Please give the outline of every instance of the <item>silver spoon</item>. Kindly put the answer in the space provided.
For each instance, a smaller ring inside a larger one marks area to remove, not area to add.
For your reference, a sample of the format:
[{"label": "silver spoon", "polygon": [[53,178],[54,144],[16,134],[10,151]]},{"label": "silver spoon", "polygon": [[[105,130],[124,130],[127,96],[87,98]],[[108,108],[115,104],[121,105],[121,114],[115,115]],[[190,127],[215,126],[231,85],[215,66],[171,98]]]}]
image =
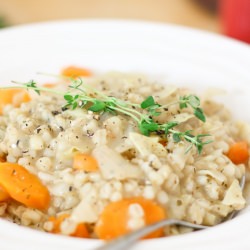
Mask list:
[{"label": "silver spoon", "polygon": [[[182,220],[172,219],[165,219],[142,228],[127,234],[109,242],[109,243],[95,249],[96,250],[126,250],[137,241],[143,237],[155,231],[156,230],[165,226],[175,225],[189,227],[198,230],[209,228],[210,226],[199,225],[187,222]],[[230,220],[235,217],[238,213],[238,211],[233,211],[222,221],[224,222]],[[241,179],[240,184],[241,188],[243,191],[245,184],[245,174]]]}]

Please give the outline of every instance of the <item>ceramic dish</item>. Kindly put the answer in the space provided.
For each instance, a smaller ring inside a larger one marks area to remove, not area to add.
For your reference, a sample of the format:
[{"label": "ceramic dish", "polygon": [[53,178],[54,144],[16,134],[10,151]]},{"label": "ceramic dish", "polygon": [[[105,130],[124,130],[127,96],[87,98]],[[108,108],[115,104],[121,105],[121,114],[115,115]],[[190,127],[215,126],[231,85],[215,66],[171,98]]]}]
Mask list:
[{"label": "ceramic dish", "polygon": [[[235,117],[250,122],[250,115],[247,110],[250,100],[250,50],[248,46],[216,35],[181,27],[142,22],[109,20],[73,20],[75,21],[56,22],[21,26],[7,29],[0,31],[0,81],[2,85],[9,84],[11,80],[25,81],[35,78],[44,82],[52,78],[36,75],[36,72],[57,73],[63,66],[72,64],[89,67],[98,73],[113,70],[127,72],[141,72],[166,82],[201,90],[210,87],[218,87],[227,90],[227,94],[219,99],[231,109]],[[133,249],[177,249],[243,249],[247,249],[250,245],[247,241],[250,213],[247,208],[233,220],[210,229],[184,235],[143,241],[137,244]],[[84,249],[92,249],[101,243],[101,241],[78,239],[42,233],[1,220],[0,229],[1,249],[50,250],[58,249],[62,250],[71,249],[77,250]]]}]

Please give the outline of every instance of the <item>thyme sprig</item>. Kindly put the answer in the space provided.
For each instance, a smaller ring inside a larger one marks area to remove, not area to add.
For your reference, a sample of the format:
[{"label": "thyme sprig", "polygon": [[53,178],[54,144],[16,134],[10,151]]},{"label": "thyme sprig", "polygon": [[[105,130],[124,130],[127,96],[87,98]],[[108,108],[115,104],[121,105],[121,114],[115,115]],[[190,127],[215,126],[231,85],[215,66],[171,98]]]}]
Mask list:
[{"label": "thyme sprig", "polygon": [[179,101],[168,104],[159,107],[162,109],[166,109],[173,105],[174,105],[178,104],[180,109],[182,109],[190,107],[194,110],[193,111],[194,115],[200,120],[204,122],[206,122],[206,118],[203,111],[200,107],[200,100],[197,96],[193,95],[188,95],[183,96],[180,96]]},{"label": "thyme sprig", "polygon": [[186,150],[188,152],[194,147],[196,148],[199,154],[201,154],[204,146],[212,142],[212,140],[203,141],[203,138],[211,136],[208,134],[193,135],[190,130],[183,132],[174,129],[179,123],[175,121],[169,121],[163,124],[156,122],[154,118],[158,116],[168,107],[172,105],[179,105],[180,109],[191,107],[193,110],[194,116],[203,122],[205,122],[206,118],[203,111],[200,106],[200,100],[196,95],[181,96],[177,102],[172,103],[165,105],[161,105],[155,101],[155,99],[151,96],[147,97],[144,101],[138,104],[126,102],[112,96],[108,96],[84,84],[83,83],[81,78],[77,79],[71,79],[71,82],[66,93],[58,90],[38,86],[36,82],[32,80],[26,83],[12,82],[18,84],[20,88],[24,88],[28,90],[32,90],[40,95],[42,91],[50,92],[63,97],[66,103],[63,108],[64,109],[70,108],[73,110],[77,108],[83,108],[90,111],[102,113],[107,112],[114,114],[121,113],[130,117],[137,123],[140,131],[143,135],[148,136],[152,133],[163,134],[166,136],[172,136],[174,142],[186,141],[190,144]]}]

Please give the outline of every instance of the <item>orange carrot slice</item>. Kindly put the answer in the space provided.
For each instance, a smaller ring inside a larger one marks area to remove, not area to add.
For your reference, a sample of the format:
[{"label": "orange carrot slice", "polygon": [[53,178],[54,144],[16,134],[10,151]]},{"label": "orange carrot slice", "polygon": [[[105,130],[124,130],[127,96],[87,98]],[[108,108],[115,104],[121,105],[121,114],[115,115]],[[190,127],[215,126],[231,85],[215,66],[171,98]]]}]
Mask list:
[{"label": "orange carrot slice", "polygon": [[[49,221],[53,223],[53,229],[49,232],[56,234],[60,234],[61,232],[61,227],[60,229],[61,224],[65,219],[69,217],[69,214],[63,214],[57,217],[51,217],[50,216]],[[89,234],[87,229],[84,223],[81,223],[77,225],[75,232],[74,232],[69,236],[85,238],[89,238]]]},{"label": "orange carrot slice", "polygon": [[19,107],[22,103],[29,102],[31,100],[30,96],[27,91],[23,90],[21,90],[13,96],[13,100],[12,102],[15,107]]},{"label": "orange carrot slice", "polygon": [[30,173],[23,167],[15,163],[10,163],[6,162],[4,163],[0,163],[0,185],[7,191],[11,198],[29,207],[43,210],[48,208],[50,201],[50,195],[48,190],[36,176]]},{"label": "orange carrot slice", "polygon": [[[145,199],[142,197],[137,197],[133,198],[129,198],[108,204],[104,209],[100,216],[99,220],[95,228],[95,232],[100,239],[109,240],[118,237],[127,233],[131,231],[128,226],[129,214],[129,206],[132,204],[138,204],[144,209],[144,214],[145,224],[148,225],[166,218],[166,214],[163,208],[158,205],[154,202],[150,200]],[[144,238],[154,238],[163,236],[163,229],[159,229]]]},{"label": "orange carrot slice", "polygon": [[249,157],[249,152],[248,145],[246,141],[239,141],[241,142],[237,142],[230,146],[229,150],[227,154],[227,155],[231,161],[235,164],[247,163],[246,162],[248,161]]},{"label": "orange carrot slice", "polygon": [[90,237],[87,229],[84,223],[82,223],[78,224],[78,225],[75,232],[72,234],[70,235],[74,237],[88,238]]},{"label": "orange carrot slice", "polygon": [[57,84],[53,83],[46,83],[42,85],[42,87],[47,88],[53,88],[57,86]]},{"label": "orange carrot slice", "polygon": [[8,104],[12,104],[16,107],[18,107],[24,102],[29,102],[31,99],[27,91],[22,89],[1,89],[0,92],[0,114],[2,114],[4,106],[5,106]]},{"label": "orange carrot slice", "polygon": [[70,66],[68,67],[63,69],[61,73],[63,76],[75,78],[83,76],[81,77],[87,77],[92,76],[92,72],[89,70],[88,69],[74,66]]},{"label": "orange carrot slice", "polygon": [[9,199],[10,197],[7,191],[0,185],[0,202],[3,202]]},{"label": "orange carrot slice", "polygon": [[[0,185],[0,202],[2,202],[8,200],[10,197],[8,193],[3,187],[3,186]],[[0,162],[4,162],[6,161],[4,157],[2,156],[0,156]]]},{"label": "orange carrot slice", "polygon": [[97,162],[95,158],[91,156],[86,154],[79,153],[75,155],[73,161],[73,168],[77,170],[83,170],[87,172],[95,172],[99,170],[99,167]]}]

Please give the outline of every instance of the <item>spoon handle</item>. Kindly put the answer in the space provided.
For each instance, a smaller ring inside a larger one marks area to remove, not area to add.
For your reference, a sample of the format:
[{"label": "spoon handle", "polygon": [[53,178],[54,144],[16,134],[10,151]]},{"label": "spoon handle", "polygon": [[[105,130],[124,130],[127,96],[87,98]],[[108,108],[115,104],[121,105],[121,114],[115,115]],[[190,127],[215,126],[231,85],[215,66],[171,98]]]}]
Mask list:
[{"label": "spoon handle", "polygon": [[128,250],[128,247],[135,243],[136,241],[154,231],[162,227],[172,225],[177,225],[189,227],[196,229],[204,229],[209,227],[207,226],[199,225],[179,220],[173,219],[167,219],[155,223],[125,235],[107,243],[102,246],[95,249],[96,250]]}]

